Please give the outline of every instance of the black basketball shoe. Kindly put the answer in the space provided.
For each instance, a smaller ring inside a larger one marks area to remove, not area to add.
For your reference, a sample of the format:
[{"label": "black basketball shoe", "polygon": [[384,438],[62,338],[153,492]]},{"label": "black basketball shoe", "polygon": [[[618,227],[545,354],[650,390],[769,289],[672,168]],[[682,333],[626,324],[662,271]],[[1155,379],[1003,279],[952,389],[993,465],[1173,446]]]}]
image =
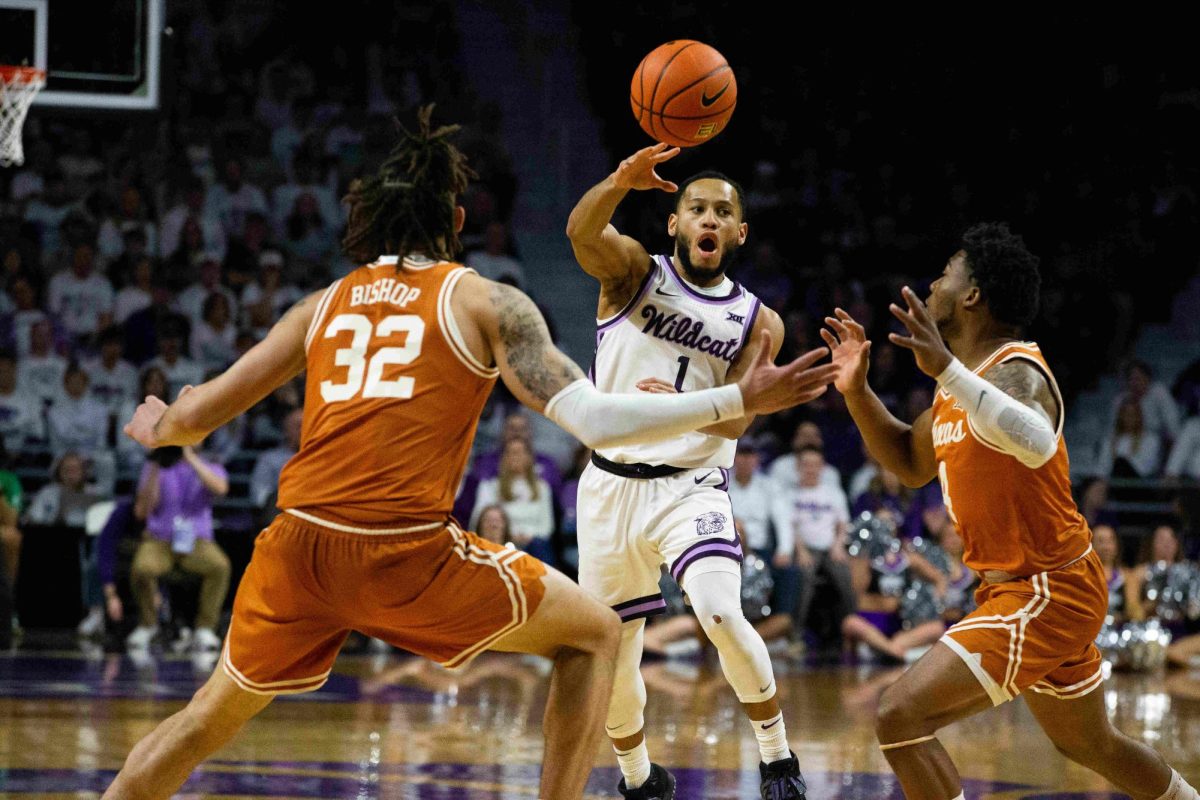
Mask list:
[{"label": "black basketball shoe", "polygon": [[789,758],[777,760],[768,764],[760,762],[761,790],[761,800],[806,800],[806,785],[799,769],[798,760],[793,751],[789,751]]},{"label": "black basketball shoe", "polygon": [[[665,769],[659,765],[651,763],[650,778],[641,786],[635,789],[627,789],[625,778],[621,779],[617,788],[622,796],[630,800],[673,800],[675,796],[676,779]],[[803,799],[803,794],[799,795]]]}]

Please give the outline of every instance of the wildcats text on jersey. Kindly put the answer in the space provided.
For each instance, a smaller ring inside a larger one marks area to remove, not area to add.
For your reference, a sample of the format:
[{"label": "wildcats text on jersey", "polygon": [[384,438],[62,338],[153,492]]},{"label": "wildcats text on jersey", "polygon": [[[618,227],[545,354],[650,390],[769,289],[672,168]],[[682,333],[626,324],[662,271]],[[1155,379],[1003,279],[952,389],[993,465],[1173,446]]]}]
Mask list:
[{"label": "wildcats text on jersey", "polygon": [[660,339],[713,355],[727,362],[732,362],[739,350],[740,336],[728,339],[715,339],[703,333],[705,325],[703,321],[680,315],[674,312],[668,313],[661,311],[652,304],[646,304],[641,311],[641,316],[648,320],[641,331]]}]

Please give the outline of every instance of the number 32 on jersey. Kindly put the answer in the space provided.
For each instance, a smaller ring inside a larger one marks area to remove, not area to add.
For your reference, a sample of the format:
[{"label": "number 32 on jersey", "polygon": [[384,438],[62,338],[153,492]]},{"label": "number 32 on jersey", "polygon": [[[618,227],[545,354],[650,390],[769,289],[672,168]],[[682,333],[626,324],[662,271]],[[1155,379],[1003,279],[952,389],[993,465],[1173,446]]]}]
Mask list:
[{"label": "number 32 on jersey", "polygon": [[[425,331],[425,321],[420,317],[412,314],[387,316],[374,325],[366,315],[346,313],[334,317],[326,327],[323,336],[328,339],[346,332],[352,333],[349,345],[335,351],[334,365],[347,368],[346,379],[340,383],[325,379],[320,385],[320,393],[324,402],[343,402],[360,394],[364,398],[388,398],[409,399],[413,396],[414,378],[405,376],[390,380],[383,380],[384,367],[388,365],[407,365],[420,355]],[[388,338],[399,334],[406,334],[403,345],[380,347],[367,357],[373,338]]]}]

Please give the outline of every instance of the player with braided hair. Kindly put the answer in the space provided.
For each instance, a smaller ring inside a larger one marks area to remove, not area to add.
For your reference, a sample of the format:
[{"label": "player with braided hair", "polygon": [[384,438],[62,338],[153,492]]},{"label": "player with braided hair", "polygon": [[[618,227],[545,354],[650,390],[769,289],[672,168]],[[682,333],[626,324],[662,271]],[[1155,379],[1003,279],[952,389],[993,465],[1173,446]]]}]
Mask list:
[{"label": "player with braided hair", "polygon": [[124,432],[148,448],[192,444],[260,401],[281,384],[307,370],[300,450],[281,473],[277,506],[283,510],[257,538],[254,553],[239,587],[219,667],[188,705],[138,743],[104,798],[168,798],[194,769],[279,694],[314,691],[328,679],[336,654],[352,629],[451,667],[461,667],[487,649],[537,654],[554,660],[547,707],[540,798],[581,799],[602,732],[619,638],[618,616],[562,575],[522,551],[506,549],[461,528],[449,517],[481,411],[500,375],[520,401],[555,421],[591,447],[670,438],[703,426],[788,407],[825,391],[833,366],[813,366],[827,350],[816,350],[782,368],[761,357],[736,385],[682,395],[604,395],[551,342],[544,320],[531,300],[515,288],[485,280],[454,261],[465,211],[456,201],[472,174],[451,139],[455,127],[433,128],[427,106],[376,174],[354,185],[344,248],[365,265],[297,303],[261,341],[219,377],[184,392],[169,406],[151,396],[138,408]]}]

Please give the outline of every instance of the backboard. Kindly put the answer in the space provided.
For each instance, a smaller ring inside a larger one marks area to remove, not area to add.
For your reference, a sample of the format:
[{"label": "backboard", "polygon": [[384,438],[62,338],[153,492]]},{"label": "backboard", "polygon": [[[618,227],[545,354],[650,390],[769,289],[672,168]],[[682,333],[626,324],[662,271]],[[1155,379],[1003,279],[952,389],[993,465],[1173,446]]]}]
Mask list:
[{"label": "backboard", "polygon": [[156,110],[159,105],[161,38],[164,26],[164,0],[117,0],[73,3],[60,0],[0,0],[0,64],[37,67],[47,71],[47,84],[34,101],[35,106],[124,110]]}]

